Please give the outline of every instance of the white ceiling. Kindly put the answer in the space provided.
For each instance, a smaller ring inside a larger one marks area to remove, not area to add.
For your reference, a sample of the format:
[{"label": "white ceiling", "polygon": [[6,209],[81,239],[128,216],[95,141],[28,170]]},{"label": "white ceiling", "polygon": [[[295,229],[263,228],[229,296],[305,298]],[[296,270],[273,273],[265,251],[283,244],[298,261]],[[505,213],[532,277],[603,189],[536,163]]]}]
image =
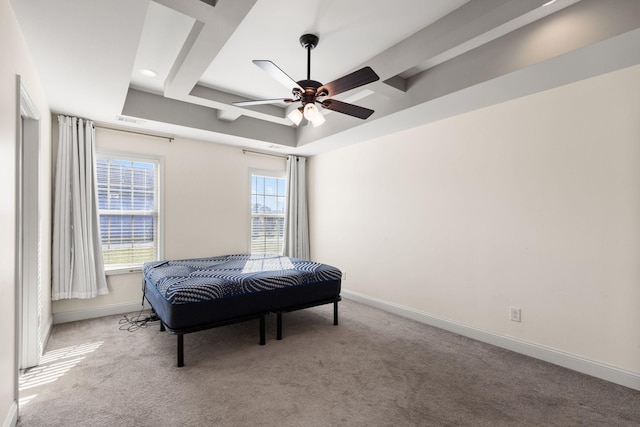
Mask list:
[{"label": "white ceiling", "polygon": [[[539,74],[529,72],[530,88],[510,95],[477,92],[484,84],[495,84],[495,78],[537,68],[562,56],[617,35],[608,30],[586,34],[583,21],[573,37],[542,45],[540,36],[543,20],[556,28],[568,28],[573,8],[580,6],[583,17],[586,12],[599,13],[597,1],[561,0],[543,8],[547,0],[310,0],[154,0],[89,0],[11,0],[53,112],[85,117],[102,124],[163,133],[266,150],[310,155],[496,102],[562,84],[567,78],[540,84]],[[326,83],[369,64],[382,80],[336,97],[377,111],[366,121],[325,110],[327,122],[319,129],[308,126],[294,127],[286,117],[286,106],[273,105],[243,108],[231,105],[238,100],[290,97],[290,91],[250,62],[254,59],[270,59],[295,80],[306,79],[306,53],[297,40],[304,33],[314,33],[321,38],[311,55],[311,78]],[[483,101],[459,99],[461,91],[475,92]],[[157,78],[145,77],[138,72],[142,67],[158,72]],[[526,47],[536,55],[511,50],[512,46]],[[453,99],[467,103],[464,107],[453,107]]]}]

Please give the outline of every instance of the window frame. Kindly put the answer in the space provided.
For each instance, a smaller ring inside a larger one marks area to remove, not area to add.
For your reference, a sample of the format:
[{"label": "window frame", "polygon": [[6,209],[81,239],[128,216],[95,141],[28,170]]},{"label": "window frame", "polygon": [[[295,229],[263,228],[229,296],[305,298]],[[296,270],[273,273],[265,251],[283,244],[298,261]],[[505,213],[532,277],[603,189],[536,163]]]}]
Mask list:
[{"label": "window frame", "polygon": [[252,250],[253,218],[254,218],[253,211],[252,198],[253,194],[252,190],[253,182],[253,176],[257,175],[258,176],[268,177],[280,179],[284,179],[285,184],[284,197],[284,204],[282,216],[283,220],[283,234],[282,251],[281,256],[284,250],[286,235],[286,230],[284,229],[286,222],[287,206],[288,202],[287,198],[288,190],[288,183],[286,177],[286,170],[272,170],[249,168],[249,186],[248,190],[249,200],[249,207],[248,211],[249,215],[248,225],[249,223],[248,238],[248,253],[253,254]]},{"label": "window frame", "polygon": [[[155,185],[156,189],[155,193],[156,201],[156,221],[157,231],[156,239],[157,243],[156,260],[160,260],[164,259],[164,200],[163,192],[164,188],[164,157],[160,156],[100,149],[98,146],[96,149],[96,191],[98,186],[97,175],[97,162],[98,158],[107,158],[113,160],[119,160],[137,162],[155,163],[157,168],[155,177],[156,181]],[[105,263],[105,273],[107,276],[111,275],[128,274],[142,271],[142,264],[121,265],[110,267]],[[98,215],[99,219],[103,211],[97,205]]]}]

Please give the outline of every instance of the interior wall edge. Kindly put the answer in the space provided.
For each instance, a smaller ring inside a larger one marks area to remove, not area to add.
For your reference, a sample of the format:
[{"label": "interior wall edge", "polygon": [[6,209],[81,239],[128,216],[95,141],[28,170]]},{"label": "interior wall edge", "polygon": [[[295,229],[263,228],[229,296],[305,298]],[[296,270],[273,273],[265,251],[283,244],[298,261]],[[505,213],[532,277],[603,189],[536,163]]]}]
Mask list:
[{"label": "interior wall edge", "polygon": [[46,323],[41,328],[39,341],[38,345],[39,345],[40,356],[43,354],[50,337],[53,327],[53,315],[48,317]]},{"label": "interior wall edge", "polygon": [[504,335],[495,333],[441,317],[399,304],[372,297],[356,292],[342,289],[341,295],[345,298],[358,302],[441,329],[537,359],[594,377],[640,391],[640,374],[595,361],[573,354],[568,353]]}]

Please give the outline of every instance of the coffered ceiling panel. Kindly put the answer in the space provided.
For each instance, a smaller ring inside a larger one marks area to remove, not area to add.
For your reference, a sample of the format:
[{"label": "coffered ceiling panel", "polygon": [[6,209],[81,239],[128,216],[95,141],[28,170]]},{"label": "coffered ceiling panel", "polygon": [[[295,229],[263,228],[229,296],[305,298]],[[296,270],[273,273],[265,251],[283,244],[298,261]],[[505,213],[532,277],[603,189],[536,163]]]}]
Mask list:
[{"label": "coffered ceiling panel", "polygon": [[[392,2],[377,0],[144,0],[76,1],[10,0],[16,14],[54,112],[82,116],[101,123],[266,150],[311,155],[567,83],[640,62],[640,3],[636,0],[398,0]],[[365,66],[371,66],[381,80],[337,95],[334,99],[376,111],[366,121],[317,106],[327,121],[320,127],[311,127],[305,119],[296,127],[286,115],[300,104],[234,105],[238,101],[291,97],[291,87],[286,87],[251,61],[270,60],[296,81],[307,78],[307,52],[299,43],[301,34],[317,34],[320,43],[311,52],[311,79],[326,83]]]}]

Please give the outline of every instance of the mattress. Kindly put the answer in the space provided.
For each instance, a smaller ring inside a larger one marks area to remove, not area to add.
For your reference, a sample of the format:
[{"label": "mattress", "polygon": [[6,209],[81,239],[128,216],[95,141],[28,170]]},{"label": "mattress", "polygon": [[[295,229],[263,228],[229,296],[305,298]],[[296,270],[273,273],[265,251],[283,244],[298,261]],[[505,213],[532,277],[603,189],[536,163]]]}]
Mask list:
[{"label": "mattress", "polygon": [[238,254],[205,258],[150,262],[144,264],[145,296],[166,326],[173,330],[187,331],[207,328],[213,323],[218,323],[269,312],[275,312],[297,306],[319,302],[339,297],[341,284],[341,271],[333,266],[289,257]]}]

